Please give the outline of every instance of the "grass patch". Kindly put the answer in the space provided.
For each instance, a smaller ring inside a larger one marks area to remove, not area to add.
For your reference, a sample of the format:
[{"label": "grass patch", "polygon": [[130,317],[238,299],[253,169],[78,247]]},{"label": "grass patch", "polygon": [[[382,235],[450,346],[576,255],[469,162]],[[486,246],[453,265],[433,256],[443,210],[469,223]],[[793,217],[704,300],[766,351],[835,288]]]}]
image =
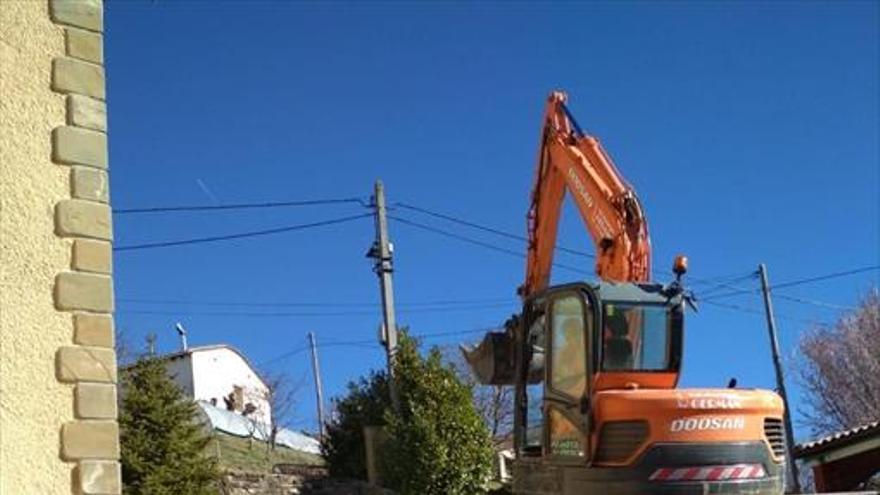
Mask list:
[{"label": "grass patch", "polygon": [[267,447],[267,443],[254,439],[242,438],[216,431],[206,450],[209,455],[219,459],[219,464],[222,470],[236,470],[263,473],[270,473],[274,464],[284,463],[314,465],[324,465],[323,458],[317,455],[298,451],[278,445],[274,451]]}]

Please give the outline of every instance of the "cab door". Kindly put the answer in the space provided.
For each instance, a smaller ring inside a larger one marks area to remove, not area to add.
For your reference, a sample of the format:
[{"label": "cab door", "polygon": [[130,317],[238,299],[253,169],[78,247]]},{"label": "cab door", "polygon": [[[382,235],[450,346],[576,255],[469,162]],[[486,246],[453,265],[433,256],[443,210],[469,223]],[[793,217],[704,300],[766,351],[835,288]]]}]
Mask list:
[{"label": "cab door", "polygon": [[544,423],[544,456],[551,460],[579,464],[588,463],[590,459],[590,388],[595,367],[593,361],[593,340],[598,314],[593,293],[587,286],[576,285],[553,290],[546,299],[547,362],[543,403]]}]

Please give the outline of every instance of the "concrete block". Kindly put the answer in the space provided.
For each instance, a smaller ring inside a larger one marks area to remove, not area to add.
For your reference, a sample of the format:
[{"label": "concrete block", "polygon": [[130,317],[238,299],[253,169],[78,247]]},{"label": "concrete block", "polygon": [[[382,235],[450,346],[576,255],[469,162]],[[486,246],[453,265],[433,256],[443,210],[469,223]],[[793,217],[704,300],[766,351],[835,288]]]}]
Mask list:
[{"label": "concrete block", "polygon": [[74,342],[81,345],[98,347],[113,348],[115,344],[114,326],[113,317],[107,314],[78,313],[74,315]]},{"label": "concrete block", "polygon": [[104,348],[80,346],[66,346],[58,349],[56,353],[56,363],[58,380],[66,383],[79,382],[115,383],[117,376],[115,353],[112,349]]},{"label": "concrete block", "polygon": [[117,495],[121,493],[122,484],[120,464],[115,461],[84,460],[79,462],[77,469],[77,483],[79,492],[85,495]]},{"label": "concrete block", "polygon": [[71,94],[67,96],[67,120],[68,124],[91,129],[99,131],[106,132],[107,126],[106,102],[78,94]]},{"label": "concrete block", "polygon": [[75,270],[105,274],[110,274],[112,271],[112,248],[110,242],[84,239],[78,239],[74,241],[72,261],[72,268]]},{"label": "concrete block", "polygon": [[75,411],[77,418],[84,419],[115,419],[117,416],[117,407],[116,386],[112,384],[88,383],[80,383],[76,385],[75,396]]},{"label": "concrete block", "polygon": [[112,280],[110,276],[78,272],[64,272],[56,275],[55,290],[55,305],[58,310],[82,310],[100,312],[112,312],[114,308],[114,302]]},{"label": "concrete block", "polygon": [[75,166],[71,168],[71,194],[73,198],[105,203],[109,203],[109,179],[107,173],[102,170]]},{"label": "concrete block", "polygon": [[106,240],[112,240],[112,220],[109,205],[77,199],[71,200],[64,200],[56,204],[55,213],[56,233],[63,237],[85,237]]},{"label": "concrete block", "polygon": [[68,28],[66,31],[66,51],[68,56],[80,59],[97,64],[103,64],[103,36],[99,33],[73,28]]},{"label": "concrete block", "polygon": [[52,73],[52,89],[58,92],[67,93],[75,93],[105,100],[105,75],[104,68],[99,65],[68,57],[57,57],[53,60]]},{"label": "concrete block", "polygon": [[61,126],[52,131],[53,161],[62,164],[77,164],[104,169],[108,168],[107,143],[107,137],[105,133],[72,126]]},{"label": "concrete block", "polygon": [[90,459],[119,459],[118,424],[114,421],[99,421],[87,420],[69,422],[63,425],[61,439],[62,457],[67,460]]},{"label": "concrete block", "polygon": [[49,0],[51,18],[54,22],[79,27],[90,30],[99,32],[103,31],[103,4],[101,0]]}]

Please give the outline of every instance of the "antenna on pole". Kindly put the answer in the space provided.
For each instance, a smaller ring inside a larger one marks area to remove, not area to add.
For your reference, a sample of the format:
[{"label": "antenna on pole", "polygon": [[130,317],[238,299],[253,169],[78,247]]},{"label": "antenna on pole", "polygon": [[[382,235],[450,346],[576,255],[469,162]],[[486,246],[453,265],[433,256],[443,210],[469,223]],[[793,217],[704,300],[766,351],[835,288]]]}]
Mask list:
[{"label": "antenna on pole", "polygon": [[177,321],[175,328],[180,337],[182,351],[185,352],[188,350],[187,339],[187,333],[185,329],[181,323]]}]

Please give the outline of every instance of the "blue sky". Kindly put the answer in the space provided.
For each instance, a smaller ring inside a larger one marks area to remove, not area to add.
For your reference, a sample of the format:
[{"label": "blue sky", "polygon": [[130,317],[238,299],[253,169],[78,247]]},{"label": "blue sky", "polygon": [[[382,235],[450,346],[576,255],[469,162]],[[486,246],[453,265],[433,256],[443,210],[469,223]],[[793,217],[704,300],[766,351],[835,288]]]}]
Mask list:
[{"label": "blue sky", "polygon": [[[396,3],[160,2],[107,2],[106,43],[113,208],[192,204],[203,205],[370,196],[373,180],[384,179],[390,202],[405,202],[516,233],[523,233],[544,98],[552,88],[568,90],[571,109],[583,127],[598,136],[643,200],[652,230],[656,270],[664,274],[676,252],[688,253],[694,279],[730,280],[748,275],[760,261],[768,264],[772,281],[781,282],[880,263],[880,109],[878,75],[878,4],[874,2],[676,3]],[[259,364],[305,345],[307,331],[316,331],[319,342],[374,340],[379,319],[377,279],[364,255],[374,236],[372,223],[365,219],[333,226],[237,241],[116,253],[117,326],[136,344],[153,330],[163,351],[177,347],[173,324],[179,320],[189,329],[191,345],[230,342]],[[463,332],[499,324],[518,308],[513,294],[525,273],[522,259],[393,222],[399,321],[417,333]],[[774,381],[765,326],[760,314],[705,304],[688,321],[683,380],[684,386],[723,386],[732,375],[744,386],[772,388]],[[115,216],[116,246],[267,229],[366,213],[358,204],[346,204],[262,210]],[[347,381],[384,364],[379,346],[324,346],[321,356],[327,395],[339,395]],[[879,280],[877,271],[787,289],[781,293],[847,307]],[[834,320],[837,309],[777,300],[783,353],[790,361],[799,334],[816,322]],[[397,215],[520,252],[523,245],[401,209]],[[594,250],[570,203],[562,223],[560,245]],[[299,353],[270,365],[297,378],[308,373],[307,353]],[[296,426],[313,428],[314,408],[309,384],[296,412]],[[759,310],[758,296],[746,294],[717,301]],[[320,304],[314,307],[223,306],[224,302]],[[559,254],[558,261],[581,266],[589,278],[592,261]],[[482,301],[438,310],[422,303],[451,300]],[[429,343],[454,343],[479,334],[430,338]],[[572,281],[578,274],[556,272],[555,281]],[[191,303],[146,303],[142,300],[187,301]],[[753,279],[733,283],[757,287]]]}]

